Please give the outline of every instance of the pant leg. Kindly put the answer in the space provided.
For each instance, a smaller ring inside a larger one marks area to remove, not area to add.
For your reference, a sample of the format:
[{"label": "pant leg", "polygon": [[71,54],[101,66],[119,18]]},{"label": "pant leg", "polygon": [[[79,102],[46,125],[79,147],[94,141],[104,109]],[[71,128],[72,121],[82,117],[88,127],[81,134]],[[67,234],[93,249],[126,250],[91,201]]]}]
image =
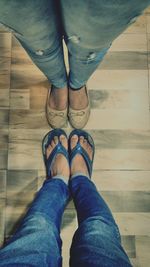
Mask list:
[{"label": "pant leg", "polygon": [[77,176],[70,181],[70,188],[77,212],[79,226],[74,236],[71,248],[70,255],[70,266],[73,267],[127,267],[131,266],[128,258],[124,250],[121,245],[121,240],[119,230],[117,226],[110,210],[105,202],[98,192],[94,184],[87,177],[83,176]]},{"label": "pant leg", "polygon": [[26,51],[37,66],[45,75],[52,84],[59,88],[63,87],[67,85],[67,78],[65,65],[64,60],[62,42],[62,29],[60,13],[59,0],[42,0],[44,1],[36,0],[25,0],[21,1],[17,0],[12,1],[8,0],[0,0],[0,23],[7,28],[12,31],[12,32],[20,42]]},{"label": "pant leg", "polygon": [[72,88],[78,88],[84,85],[95,70],[99,65],[114,39],[128,27],[135,17],[139,16],[146,7],[150,4],[150,0],[125,0],[127,1],[121,0],[96,0],[92,1],[88,0],[87,1],[75,0],[61,0],[61,8],[62,12],[63,22],[65,33],[65,39],[69,52],[69,62],[70,68],[69,83]]},{"label": "pant leg", "polygon": [[69,192],[68,187],[62,180],[57,178],[45,181],[43,186],[37,194],[30,208],[17,231],[4,248],[0,250],[0,267],[8,267],[12,266],[17,267],[29,266],[44,267],[58,267],[62,266],[61,250],[60,227],[62,215],[65,207],[69,198]]}]

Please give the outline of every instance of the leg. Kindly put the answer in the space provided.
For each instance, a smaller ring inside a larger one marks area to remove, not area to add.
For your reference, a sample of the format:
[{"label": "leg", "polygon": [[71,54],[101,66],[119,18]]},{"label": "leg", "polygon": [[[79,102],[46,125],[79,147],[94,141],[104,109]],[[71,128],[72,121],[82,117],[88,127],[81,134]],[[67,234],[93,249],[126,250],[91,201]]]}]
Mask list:
[{"label": "leg", "polygon": [[[60,10],[59,4],[57,0],[31,1],[29,0],[25,1],[13,0],[15,1],[4,0],[0,0],[0,21],[3,25],[8,27],[20,42],[26,51],[33,61],[45,75],[53,86],[54,91],[49,89],[46,105],[46,109],[47,119],[51,126],[56,128],[61,127],[65,124],[66,120],[66,114],[63,121],[60,112],[60,116],[57,116],[58,122],[57,124],[53,123],[55,120],[55,110],[59,111],[63,111],[66,109],[68,100],[67,77],[64,59],[62,41],[62,30],[61,21]],[[51,113],[51,117],[49,114],[49,110],[53,109]],[[56,90],[59,88],[60,90]]]},{"label": "leg", "polygon": [[[79,226],[74,236],[71,248],[70,256],[70,266],[75,267],[75,266],[82,267],[103,267],[107,266],[116,267],[120,266],[124,267],[131,266],[131,265],[127,256],[121,245],[120,233],[110,210],[105,202],[98,192],[95,186],[91,180],[87,177],[88,173],[86,165],[82,157],[79,153],[74,159],[71,166],[71,173],[72,177],[70,180],[70,188],[77,212]],[[92,153],[91,148],[84,138],[80,137],[80,143],[85,150],[91,158]],[[72,137],[72,149],[76,146],[77,142],[77,136]]]},{"label": "leg", "polygon": [[0,3],[0,23],[5,26],[13,32],[16,37],[20,42],[36,65],[39,67],[49,80],[55,87],[62,88],[67,85],[67,79],[65,66],[64,61],[62,43],[62,32],[59,13],[59,9],[58,2],[53,0],[35,1],[17,1],[19,0],[12,1],[6,0],[2,0]]},{"label": "leg", "polygon": [[106,1],[102,0],[87,1],[73,0],[70,5],[70,0],[61,0],[62,11],[63,21],[65,32],[65,40],[68,48],[69,54],[70,73],[69,78],[69,86],[75,89],[79,88],[86,84],[87,81],[91,75],[98,66],[103,58],[114,39],[127,28],[133,19],[141,14],[144,9],[150,4],[150,0],[139,0],[129,1],[117,0],[119,1],[110,0]]},{"label": "leg", "polygon": [[[150,0],[135,0],[131,1],[117,0],[118,1],[110,0],[105,1],[103,0],[85,1],[75,0],[71,1],[71,5],[69,0],[61,0],[63,22],[65,33],[65,41],[68,48],[69,63],[70,67],[69,80],[69,88],[74,90],[69,90],[69,102],[70,108],[74,110],[71,118],[76,110],[80,110],[85,109],[88,105],[88,99],[85,88],[85,85],[92,74],[99,65],[114,39],[127,28],[133,19],[141,14],[144,9],[150,4]],[[78,120],[79,116],[75,116],[73,120]],[[80,118],[84,121],[85,120],[84,115]],[[76,123],[72,123],[75,128],[77,128]],[[80,90],[75,90],[80,88]],[[88,115],[87,120],[88,122]]]},{"label": "leg", "polygon": [[[10,240],[6,246],[0,251],[0,266],[16,266],[20,267],[25,266],[39,266],[44,267],[49,266],[53,267],[62,266],[61,251],[60,227],[62,215],[65,207],[69,199],[69,191],[65,179],[60,177],[69,177],[69,169],[68,164],[64,156],[60,154],[57,154],[56,159],[55,157],[51,166],[51,172],[52,176],[44,182],[43,186],[37,195],[19,228],[15,234]],[[51,154],[58,143],[58,139],[54,138],[47,148],[46,155],[48,159]],[[63,136],[60,137],[60,141],[65,148],[67,148],[67,141]]]},{"label": "leg", "polygon": [[39,266],[43,267],[48,266],[61,266],[61,240],[59,235],[60,229],[61,218],[66,204],[69,196],[67,185],[61,180],[57,179],[52,179],[45,182],[42,188],[38,193],[28,212],[21,225],[15,234],[10,240],[6,246],[0,252],[0,266]]}]

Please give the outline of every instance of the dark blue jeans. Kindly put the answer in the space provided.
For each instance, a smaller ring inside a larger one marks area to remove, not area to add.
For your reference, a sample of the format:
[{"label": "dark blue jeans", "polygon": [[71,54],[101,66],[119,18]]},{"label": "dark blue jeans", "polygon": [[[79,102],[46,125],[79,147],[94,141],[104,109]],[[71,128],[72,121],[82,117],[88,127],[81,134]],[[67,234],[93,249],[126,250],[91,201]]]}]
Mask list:
[{"label": "dark blue jeans", "polygon": [[69,200],[70,196],[72,196],[76,207],[79,226],[73,238],[70,254],[70,267],[132,267],[124,250],[121,245],[120,233],[112,215],[108,207],[105,202],[99,194],[94,184],[87,177],[79,175],[71,180],[68,187],[63,180],[57,178],[45,181],[32,204],[20,227],[4,248],[0,252],[0,267],[8,267],[12,266],[19,267],[28,266],[45,267],[58,267],[62,266],[61,249],[62,242],[60,238],[60,228],[62,216],[65,207]]},{"label": "dark blue jeans", "polygon": [[[0,0],[0,23],[12,31],[25,49],[31,58],[47,77],[50,82],[55,86],[59,88],[66,86],[68,82],[71,87],[76,89],[84,85],[100,63],[114,39],[128,27],[136,17],[138,17],[146,7],[150,4],[150,0],[88,0],[84,1],[80,0],[22,0]],[[64,38],[68,49],[69,63],[69,76],[68,78],[64,61],[62,39]]]}]

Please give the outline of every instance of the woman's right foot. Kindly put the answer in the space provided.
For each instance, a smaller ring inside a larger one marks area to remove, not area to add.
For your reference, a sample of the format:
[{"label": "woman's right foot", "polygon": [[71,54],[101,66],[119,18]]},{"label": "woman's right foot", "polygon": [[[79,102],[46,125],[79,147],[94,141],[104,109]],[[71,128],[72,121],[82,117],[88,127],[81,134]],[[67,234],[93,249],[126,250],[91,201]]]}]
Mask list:
[{"label": "woman's right foot", "polygon": [[67,125],[67,121],[68,103],[68,89],[67,87],[61,88],[56,88],[52,86],[51,87],[48,92],[47,98],[46,109],[46,114],[48,123],[49,123],[52,128],[62,128],[66,126]]},{"label": "woman's right foot", "polygon": [[[66,158],[63,154],[59,153],[58,153],[52,163],[51,168],[51,176],[53,177],[59,175],[63,177],[68,177],[69,180],[69,177],[70,173],[69,166],[68,162]],[[68,142],[67,138],[63,135],[60,135],[59,140],[57,136],[56,135],[48,146],[46,150],[46,158],[48,159],[51,154],[58,143],[59,141],[65,149],[68,150]]]},{"label": "woman's right foot", "polygon": [[[81,173],[85,175],[85,176],[89,176],[89,172],[88,171],[87,166],[83,157],[80,153],[78,154],[76,154],[72,161],[70,170],[71,176],[78,174],[76,173]],[[91,161],[92,161],[93,153],[94,153],[92,148],[90,144],[87,141],[84,136],[82,136],[78,137],[77,135],[73,135],[71,138],[70,144],[71,150],[75,148],[79,140],[80,145],[82,146],[87,153]]]},{"label": "woman's right foot", "polygon": [[68,89],[67,87],[61,88],[57,88],[53,86],[52,87],[49,98],[49,107],[56,110],[61,111],[67,108],[68,104]]}]

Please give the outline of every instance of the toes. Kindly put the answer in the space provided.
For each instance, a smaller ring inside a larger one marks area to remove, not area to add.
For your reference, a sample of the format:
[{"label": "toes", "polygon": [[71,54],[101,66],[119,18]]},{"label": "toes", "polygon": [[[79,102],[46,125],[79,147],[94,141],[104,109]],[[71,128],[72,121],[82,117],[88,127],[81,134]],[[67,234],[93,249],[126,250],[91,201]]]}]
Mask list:
[{"label": "toes", "polygon": [[50,156],[50,154],[58,142],[58,137],[54,137],[54,138],[51,142],[47,148],[47,152]]},{"label": "toes", "polygon": [[81,145],[82,147],[84,143],[84,137],[82,136],[80,136],[79,141]]},{"label": "toes", "polygon": [[[92,159],[92,156],[93,150],[91,146],[88,142],[86,138],[84,136],[80,136],[79,139],[80,144],[87,152],[90,158]],[[71,149],[72,149],[76,146],[78,141],[78,137],[77,135],[73,135],[71,139]]]},{"label": "toes", "polygon": [[67,139],[64,135],[60,135],[59,139],[62,145],[67,149],[68,148],[68,144]]},{"label": "toes", "polygon": [[92,159],[93,150],[91,146],[88,144],[87,150],[87,154],[88,153],[90,158]]},{"label": "toes", "polygon": [[53,148],[51,147],[53,146],[49,145],[48,146],[46,150],[46,157],[48,158],[51,153]]},{"label": "toes", "polygon": [[54,142],[57,146],[58,142],[58,137],[56,135],[54,138]]},{"label": "toes", "polygon": [[58,136],[54,136],[53,141],[52,139],[51,144],[52,148],[54,148],[58,143]]},{"label": "toes", "polygon": [[85,149],[91,159],[92,159],[92,156],[93,150],[91,146],[88,142],[86,138],[82,136],[80,136],[80,142],[81,146]]},{"label": "toes", "polygon": [[87,149],[88,145],[88,143],[84,136],[80,136],[80,140],[79,138],[81,146],[85,149]]},{"label": "toes", "polygon": [[71,149],[73,149],[77,144],[78,140],[78,136],[77,135],[73,135],[71,138]]},{"label": "toes", "polygon": [[48,151],[50,152],[52,150],[52,146],[50,145],[48,145],[47,150]]},{"label": "toes", "polygon": [[56,145],[53,139],[51,142],[51,145],[53,149]]},{"label": "toes", "polygon": [[88,145],[88,143],[86,139],[84,139],[84,145]]}]

